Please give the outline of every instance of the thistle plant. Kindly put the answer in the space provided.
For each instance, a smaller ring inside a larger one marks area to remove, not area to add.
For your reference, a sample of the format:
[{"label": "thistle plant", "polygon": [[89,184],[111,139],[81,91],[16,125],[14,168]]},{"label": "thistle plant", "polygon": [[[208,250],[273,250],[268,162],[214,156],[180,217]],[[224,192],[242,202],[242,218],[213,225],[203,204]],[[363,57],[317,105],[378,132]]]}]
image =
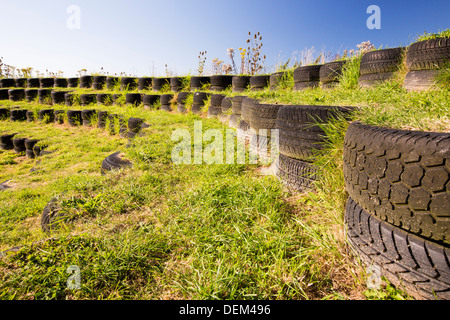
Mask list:
[{"label": "thistle plant", "polygon": [[249,39],[247,40],[248,48],[247,46],[246,58],[248,62],[249,69],[246,71],[251,75],[255,75],[262,71],[264,67],[264,62],[267,56],[261,54],[263,44],[262,41],[262,37],[259,31],[251,37],[251,32],[249,32]]},{"label": "thistle plant", "polygon": [[231,67],[230,65],[231,71],[237,72],[237,70],[234,60],[234,50],[233,48],[229,48],[228,50],[227,48],[227,54],[229,57],[232,63]]},{"label": "thistle plant", "polygon": [[200,52],[198,57],[199,61],[199,63],[198,70],[197,70],[199,75],[202,75],[204,71],[204,67],[206,62],[206,55],[207,51],[205,50]]}]

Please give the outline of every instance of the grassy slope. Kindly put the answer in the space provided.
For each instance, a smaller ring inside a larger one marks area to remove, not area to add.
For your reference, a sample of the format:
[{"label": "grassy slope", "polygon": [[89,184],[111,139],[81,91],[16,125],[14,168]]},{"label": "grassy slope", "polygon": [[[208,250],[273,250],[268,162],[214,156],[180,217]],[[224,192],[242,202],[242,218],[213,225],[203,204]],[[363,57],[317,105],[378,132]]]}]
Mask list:
[{"label": "grassy slope", "polygon": [[[151,126],[145,130],[145,136],[136,138],[130,147],[125,148],[126,140],[95,128],[72,128],[65,125],[36,125],[32,123],[19,124],[0,121],[0,131],[11,130],[46,139],[54,152],[34,160],[11,156],[11,152],[0,151],[0,181],[10,179],[14,188],[0,192],[0,250],[25,243],[19,253],[0,259],[0,297],[4,299],[120,299],[312,299],[369,298],[405,298],[389,286],[381,290],[364,291],[364,272],[350,255],[345,240],[343,213],[346,196],[342,173],[342,143],[347,123],[341,119],[325,127],[332,141],[317,161],[322,169],[322,177],[317,184],[317,191],[303,194],[289,193],[275,177],[262,175],[256,165],[174,165],[171,161],[171,150],[175,144],[170,138],[175,127],[193,130],[194,121],[202,119],[203,130],[211,128],[226,129],[217,120],[124,106],[120,107],[103,107],[126,115],[143,117]],[[449,92],[444,90],[432,93],[407,93],[393,83],[371,90],[317,89],[300,92],[285,90],[246,93],[269,102],[304,104],[357,105],[363,108],[354,118],[370,123],[402,128],[443,131],[449,130]],[[35,241],[51,237],[40,230],[39,221],[42,209],[53,196],[59,196],[61,205],[70,218],[61,230],[52,234],[53,240],[31,245]],[[100,176],[98,167],[105,156],[120,149],[136,164],[132,170]],[[80,266],[82,276],[80,290],[70,290],[66,288],[67,268],[71,265]],[[39,170],[30,173],[31,167]]]}]

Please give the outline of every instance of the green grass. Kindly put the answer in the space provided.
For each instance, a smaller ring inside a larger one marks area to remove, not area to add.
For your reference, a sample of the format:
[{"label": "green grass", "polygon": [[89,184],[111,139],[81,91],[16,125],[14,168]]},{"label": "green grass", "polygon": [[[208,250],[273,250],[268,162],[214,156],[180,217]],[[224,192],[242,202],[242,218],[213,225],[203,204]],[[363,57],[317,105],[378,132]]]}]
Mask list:
[{"label": "green grass", "polygon": [[[342,145],[348,122],[342,118],[323,126],[330,140],[315,162],[320,168],[320,178],[316,183],[316,191],[299,194],[287,190],[276,177],[262,174],[259,166],[246,164],[174,165],[170,155],[176,143],[170,139],[174,129],[186,129],[193,133],[194,122],[201,120],[203,130],[218,129],[225,134],[226,127],[216,119],[205,119],[206,109],[202,116],[120,105],[99,107],[94,105],[80,108],[96,108],[145,119],[150,126],[130,144],[125,139],[101,129],[49,124],[0,122],[0,131],[14,131],[46,142],[50,153],[32,160],[8,151],[0,151],[0,182],[8,180],[12,188],[0,192],[0,251],[22,244],[23,248],[0,259],[0,298],[5,299],[408,299],[406,295],[387,283],[379,290],[366,290],[364,269],[349,254],[343,221],[344,206],[347,196],[344,186],[342,168]],[[360,110],[354,114],[354,119],[368,123],[393,127],[423,130],[449,131],[449,90],[409,94],[394,81],[369,89],[354,89],[354,70],[349,69],[346,83],[331,90],[315,89],[296,92],[287,88],[243,93],[264,101],[291,104],[344,105],[360,106]],[[58,229],[47,235],[40,229],[40,216],[43,208],[54,196],[66,216]],[[120,149],[134,163],[131,169],[100,175],[100,163],[107,156]],[[81,288],[76,290],[67,289],[67,267],[76,265],[81,268]],[[20,103],[24,107],[39,107],[34,103]],[[75,107],[57,106],[65,110]],[[9,106],[18,104],[3,102]]]}]

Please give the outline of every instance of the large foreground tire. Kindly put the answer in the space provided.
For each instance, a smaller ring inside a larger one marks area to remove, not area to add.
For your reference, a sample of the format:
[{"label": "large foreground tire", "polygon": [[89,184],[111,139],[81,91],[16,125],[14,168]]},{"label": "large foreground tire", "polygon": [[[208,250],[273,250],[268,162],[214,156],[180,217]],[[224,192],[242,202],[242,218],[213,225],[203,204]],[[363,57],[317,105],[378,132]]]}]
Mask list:
[{"label": "large foreground tire", "polygon": [[370,214],[351,198],[349,198],[345,210],[345,222],[347,229],[347,239],[357,254],[366,265],[378,267],[380,272],[377,276],[383,276],[396,286],[403,289],[410,295],[417,299],[435,299],[450,300],[450,251],[449,247],[421,238],[392,225]]},{"label": "large foreground tire", "polygon": [[417,131],[398,130],[366,125],[359,123],[351,123],[347,131],[344,144],[344,161],[343,165],[345,184],[349,195],[365,210],[371,214],[395,226],[420,237],[443,243],[450,244],[450,133],[421,132]]}]

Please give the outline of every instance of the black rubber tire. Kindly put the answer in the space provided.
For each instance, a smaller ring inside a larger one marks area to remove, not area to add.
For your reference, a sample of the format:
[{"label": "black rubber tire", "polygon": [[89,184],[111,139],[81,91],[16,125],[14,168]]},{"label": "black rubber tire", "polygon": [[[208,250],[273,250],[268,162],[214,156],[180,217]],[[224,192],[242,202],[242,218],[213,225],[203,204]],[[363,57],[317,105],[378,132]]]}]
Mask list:
[{"label": "black rubber tire", "polygon": [[98,105],[112,105],[112,94],[104,93],[100,93],[96,95],[96,100]]},{"label": "black rubber tire", "polygon": [[121,87],[120,85],[120,90],[125,90],[129,91],[136,90],[138,85],[137,82],[137,78],[133,77],[123,77],[120,79]]},{"label": "black rubber tire", "polygon": [[420,70],[418,71],[409,71],[406,75],[403,83],[403,87],[408,91],[415,91],[434,90],[437,88],[436,83],[436,77],[439,73],[439,70]]},{"label": "black rubber tire", "polygon": [[27,88],[40,88],[40,82],[39,78],[28,78],[27,81]]},{"label": "black rubber tire", "polygon": [[438,300],[450,300],[450,248],[416,236],[390,224],[370,214],[351,198],[349,198],[345,210],[345,223],[347,230],[347,239],[359,258],[368,266],[377,266],[380,271],[379,276],[383,276],[389,281],[416,299]]},{"label": "black rubber tire", "polygon": [[269,82],[269,88],[272,90],[276,90],[278,87],[280,81],[285,77],[286,71],[279,71],[281,72],[277,72],[270,75]]},{"label": "black rubber tire", "polygon": [[393,79],[395,73],[391,72],[386,72],[384,73],[377,73],[361,75],[359,78],[359,86],[367,88],[376,86],[381,83],[389,80]]},{"label": "black rubber tire", "polygon": [[233,114],[235,114],[240,115],[241,113],[242,100],[247,97],[245,96],[234,96],[232,99],[232,110]]},{"label": "black rubber tire", "polygon": [[294,80],[295,83],[302,82],[316,82],[320,81],[320,70],[322,66],[323,65],[310,65],[306,66],[302,66],[295,69],[293,74]]},{"label": "black rubber tire", "polygon": [[28,102],[33,102],[38,96],[38,89],[25,89],[25,100]]},{"label": "black rubber tire", "polygon": [[60,124],[64,124],[65,118],[66,113],[65,110],[55,110],[54,113],[55,123]]},{"label": "black rubber tire", "polygon": [[25,140],[28,138],[13,138],[12,141],[14,148],[15,153],[20,154],[20,153],[24,153],[26,151],[25,142]]},{"label": "black rubber tire", "polygon": [[361,59],[360,68],[360,75],[364,75],[386,73],[390,73],[398,71],[402,63],[405,51],[405,47],[397,47],[399,48],[394,48],[378,50],[371,51],[364,54]]},{"label": "black rubber tire", "polygon": [[438,38],[417,42],[410,45],[407,51],[407,55],[406,62],[407,66],[410,71],[414,71],[438,69],[443,67],[445,63],[450,61],[450,38]]},{"label": "black rubber tire", "polygon": [[208,86],[211,84],[211,80],[210,77],[206,76],[192,76],[190,80],[190,87],[191,91],[198,90],[204,90],[202,89],[206,86]]},{"label": "black rubber tire", "polygon": [[100,128],[106,128],[106,124],[108,117],[108,111],[98,111],[97,114],[97,119],[98,119],[97,123],[97,127]]},{"label": "black rubber tire", "polygon": [[47,123],[50,123],[55,121],[55,118],[54,109],[42,109],[38,111],[38,117],[39,121]]},{"label": "black rubber tire", "polygon": [[52,99],[51,97],[52,91],[53,90],[44,88],[42,89],[38,89],[38,93],[39,101],[40,104],[46,104],[51,105],[52,103]]},{"label": "black rubber tire", "polygon": [[211,94],[210,104],[211,106],[221,108],[222,101],[226,96],[222,94]]},{"label": "black rubber tire", "polygon": [[[250,127],[256,130],[265,129],[276,129],[277,121],[277,115],[279,110],[282,105],[272,104],[268,104],[254,103],[252,107],[250,107],[250,114],[249,112],[250,122],[249,120]],[[270,131],[266,133],[270,136]]]},{"label": "black rubber tire", "polygon": [[25,89],[10,89],[8,90],[9,100],[15,102],[23,100],[25,100]]},{"label": "black rubber tire", "polygon": [[87,106],[92,104],[96,104],[97,102],[97,94],[91,93],[89,94],[81,94],[80,97],[80,101],[82,106]]},{"label": "black rubber tire", "polygon": [[231,114],[230,118],[229,119],[229,126],[232,128],[239,129],[239,125],[242,120],[241,116],[236,114]]},{"label": "black rubber tire", "polygon": [[9,95],[8,93],[9,89],[0,89],[0,100],[9,100]]},{"label": "black rubber tire", "polygon": [[192,94],[189,92],[179,92],[177,95],[177,103],[180,104],[184,105],[186,101],[189,97]]},{"label": "black rubber tire", "polygon": [[181,77],[171,77],[170,79],[170,83],[171,91],[175,92],[179,92],[180,91],[183,89],[183,82]]},{"label": "black rubber tire", "polygon": [[27,78],[18,78],[14,79],[15,83],[15,87],[18,88],[26,88],[27,86]]},{"label": "black rubber tire", "polygon": [[104,174],[109,171],[116,171],[122,169],[127,168],[132,166],[132,162],[124,160],[120,157],[121,153],[122,152],[118,151],[110,155],[103,160],[101,166],[101,170],[102,174]]},{"label": "black rubber tire", "polygon": [[211,95],[210,93],[197,91],[193,93],[193,103],[199,105],[203,106],[207,100],[208,100]]},{"label": "black rubber tire", "polygon": [[231,109],[232,105],[232,97],[225,97],[222,99],[221,106],[222,113],[226,113],[227,112]]},{"label": "black rubber tire", "polygon": [[191,112],[195,114],[201,114],[202,112],[202,110],[204,106],[204,104],[200,104],[194,103],[193,104],[191,108]]},{"label": "black rubber tire", "polygon": [[319,74],[320,78],[320,82],[323,83],[337,82],[339,81],[339,77],[342,75],[342,71],[344,66],[347,62],[347,60],[341,60],[339,61],[335,61],[327,63],[324,64],[320,69]]},{"label": "black rubber tire", "polygon": [[83,126],[88,127],[92,126],[92,118],[97,118],[97,111],[94,109],[85,109],[81,111],[81,117]]},{"label": "black rubber tire", "polygon": [[140,93],[127,93],[125,96],[125,98],[126,104],[130,105],[137,106],[142,102],[142,98]]},{"label": "black rubber tire", "polygon": [[210,77],[211,81],[211,90],[214,91],[222,91],[227,89],[227,88],[232,86],[232,82],[233,76],[231,75],[213,75]]},{"label": "black rubber tire", "polygon": [[27,119],[26,115],[27,111],[26,109],[11,109],[10,112],[10,121],[26,121]]},{"label": "black rubber tire", "polygon": [[315,153],[322,148],[326,138],[324,131],[317,123],[325,123],[339,114],[345,115],[354,109],[350,107],[316,106],[298,105],[286,105],[279,108],[277,116],[276,127],[279,131],[279,152],[284,155],[300,160],[307,161],[313,160]]},{"label": "black rubber tire", "polygon": [[42,89],[46,88],[50,88],[54,87],[54,78],[39,78],[40,88]]},{"label": "black rubber tire", "polygon": [[155,91],[159,91],[163,89],[163,87],[170,86],[170,78],[153,78],[152,81],[152,90]]},{"label": "black rubber tire", "polygon": [[55,78],[54,81],[54,88],[67,88],[68,86],[68,82],[67,78]]},{"label": "black rubber tire", "polygon": [[346,188],[350,196],[366,211],[385,221],[417,236],[446,244],[450,244],[450,133],[423,132],[417,131],[399,130],[367,125],[356,122],[350,124],[345,136],[343,169]]},{"label": "black rubber tire", "polygon": [[257,103],[257,100],[251,98],[245,97],[242,99],[241,106],[241,115],[242,119],[248,123],[250,122],[251,116],[251,110],[253,106],[253,105]]},{"label": "black rubber tire", "polygon": [[82,111],[80,110],[67,110],[67,116],[68,124],[71,126],[77,126],[81,125],[82,121],[81,115]]},{"label": "black rubber tire", "polygon": [[124,95],[122,94],[113,94],[112,97],[113,105],[122,104],[122,97],[124,97]]},{"label": "black rubber tire", "polygon": [[160,99],[161,105],[168,106],[170,106],[171,102],[171,101],[174,97],[174,95],[172,94],[162,94],[160,97]]},{"label": "black rubber tire", "polygon": [[65,104],[65,94],[69,92],[66,91],[52,91],[51,94],[52,103],[53,105],[58,104]]},{"label": "black rubber tire", "polygon": [[250,90],[254,90],[252,91],[258,90],[262,90],[269,86],[270,84],[270,75],[255,75],[250,78]]},{"label": "black rubber tire", "polygon": [[42,151],[46,148],[47,148],[47,145],[39,145],[35,144],[33,148],[33,152],[35,156],[35,157],[39,157],[40,156]]},{"label": "black rubber tire", "polygon": [[81,104],[81,102],[79,102],[80,98],[77,94],[71,93],[65,93],[64,97],[65,105],[67,106],[71,106],[78,102]]},{"label": "black rubber tire", "polygon": [[80,82],[79,87],[82,88],[91,88],[92,86],[93,80],[93,76],[89,76],[87,75],[85,76],[81,76],[80,78]]},{"label": "black rubber tire", "polygon": [[0,108],[0,120],[2,121],[6,120],[10,118],[10,110],[7,108]]},{"label": "black rubber tire", "polygon": [[143,105],[149,107],[153,106],[153,105],[158,103],[160,100],[160,95],[154,95],[156,94],[151,95],[151,94],[149,95],[144,95],[143,100]]},{"label": "black rubber tire", "polygon": [[235,92],[242,92],[248,89],[250,85],[250,80],[251,76],[234,76],[232,79],[232,91]]},{"label": "black rubber tire", "polygon": [[74,77],[67,79],[68,85],[67,87],[70,88],[76,88],[78,87],[80,82],[80,78]]},{"label": "black rubber tire", "polygon": [[302,192],[313,188],[313,183],[316,179],[317,171],[316,167],[310,163],[295,159],[291,158],[280,153],[277,164],[277,177],[281,180],[283,184],[292,189]]},{"label": "black rubber tire", "polygon": [[141,128],[144,123],[145,120],[141,118],[134,117],[130,117],[128,120],[128,130],[133,133],[137,134],[140,132]]},{"label": "black rubber tire", "polygon": [[12,140],[17,133],[13,133],[9,134],[4,134],[0,135],[0,149],[3,150],[10,150],[14,149],[14,146]]},{"label": "black rubber tire", "polygon": [[152,77],[139,77],[137,80],[137,84],[138,84],[137,88],[139,91],[146,90],[151,90],[152,84]]},{"label": "black rubber tire", "polygon": [[207,117],[216,117],[222,114],[222,112],[221,107],[218,107],[210,105],[208,108],[207,115]]},{"label": "black rubber tire", "polygon": [[119,77],[115,77],[109,76],[106,79],[106,85],[107,89],[111,89],[117,85],[119,83],[120,83]]},{"label": "black rubber tire", "polygon": [[35,157],[34,150],[33,152],[34,145],[40,141],[37,139],[26,139],[25,142],[26,154],[27,158],[34,159]]},{"label": "black rubber tire", "polygon": [[15,88],[15,80],[11,78],[2,78],[4,79],[0,79],[0,87],[3,88]]},{"label": "black rubber tire", "polygon": [[33,110],[27,110],[26,114],[27,120],[27,122],[33,122],[37,119],[35,119],[35,114]]},{"label": "black rubber tire", "polygon": [[54,198],[46,204],[41,215],[41,228],[44,232],[49,233],[53,231],[58,229],[58,225],[61,220],[65,215],[64,211],[62,210],[58,203],[56,198]]}]

